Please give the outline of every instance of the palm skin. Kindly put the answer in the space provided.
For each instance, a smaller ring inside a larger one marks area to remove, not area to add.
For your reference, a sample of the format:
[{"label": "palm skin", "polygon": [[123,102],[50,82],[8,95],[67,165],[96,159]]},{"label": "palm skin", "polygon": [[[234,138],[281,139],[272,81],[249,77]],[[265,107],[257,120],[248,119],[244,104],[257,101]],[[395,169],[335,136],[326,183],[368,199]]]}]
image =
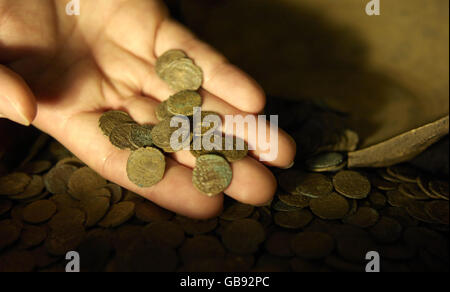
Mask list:
[{"label": "palm skin", "polygon": [[[225,58],[197,39],[184,27],[170,19],[164,6],[158,0],[82,0],[80,16],[69,16],[65,14],[66,0],[0,0],[0,63],[20,75],[32,91],[36,100],[20,100],[19,104],[24,108],[23,115],[36,127],[54,137],[88,165],[104,177],[129,189],[164,207],[185,215],[197,218],[208,218],[220,212],[224,195],[209,198],[199,193],[192,185],[192,169],[195,165],[195,159],[189,152],[181,151],[168,158],[165,177],[161,182],[150,188],[140,190],[128,180],[125,167],[129,152],[114,148],[98,128],[98,119],[105,110],[116,109],[125,110],[139,123],[157,123],[154,108],[173,93],[155,74],[154,65],[157,57],[169,49],[182,49],[203,69],[205,78],[201,93],[204,99],[203,110],[211,110],[224,114],[255,114],[264,108],[264,94],[258,85],[244,73],[227,62]],[[269,201],[275,192],[276,182],[272,174],[258,159],[258,147],[250,157],[232,164],[233,181],[224,193],[242,202],[252,204],[261,204]],[[285,167],[291,164],[295,155],[295,144],[288,135],[280,130],[278,139],[279,154],[276,160],[269,163],[274,166]]]}]

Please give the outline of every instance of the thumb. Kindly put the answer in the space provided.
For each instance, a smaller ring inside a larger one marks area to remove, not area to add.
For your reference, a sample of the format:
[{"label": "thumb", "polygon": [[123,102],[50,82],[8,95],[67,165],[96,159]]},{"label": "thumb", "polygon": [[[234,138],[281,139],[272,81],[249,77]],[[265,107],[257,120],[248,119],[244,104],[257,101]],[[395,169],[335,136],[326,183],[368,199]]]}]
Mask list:
[{"label": "thumb", "polygon": [[37,106],[35,98],[32,92],[24,80],[16,73],[4,66],[0,65],[0,118],[6,118],[18,123],[28,126],[35,118],[37,111]]}]

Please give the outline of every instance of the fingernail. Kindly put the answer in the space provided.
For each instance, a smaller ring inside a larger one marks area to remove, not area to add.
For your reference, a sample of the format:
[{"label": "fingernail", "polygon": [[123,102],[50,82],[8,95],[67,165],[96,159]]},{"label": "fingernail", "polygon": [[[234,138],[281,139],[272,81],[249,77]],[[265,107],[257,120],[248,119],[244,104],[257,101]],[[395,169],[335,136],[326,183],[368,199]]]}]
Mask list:
[{"label": "fingernail", "polygon": [[29,126],[31,122],[30,120],[26,118],[22,111],[19,108],[18,104],[8,96],[3,96],[6,100],[10,107],[11,108],[5,108],[4,111],[9,112],[8,117],[4,114],[0,114],[1,117],[10,119],[11,120],[17,123],[27,126]]},{"label": "fingernail", "polygon": [[286,167],[282,168],[283,169],[289,169],[293,167],[295,163],[294,161]]}]

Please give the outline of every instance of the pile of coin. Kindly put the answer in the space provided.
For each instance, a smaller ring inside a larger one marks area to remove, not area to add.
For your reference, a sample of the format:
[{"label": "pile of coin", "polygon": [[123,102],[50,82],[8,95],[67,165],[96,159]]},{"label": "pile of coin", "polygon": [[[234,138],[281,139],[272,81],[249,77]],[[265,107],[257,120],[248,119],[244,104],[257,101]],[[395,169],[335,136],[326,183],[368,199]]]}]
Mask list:
[{"label": "pile of coin", "polygon": [[[447,182],[406,165],[397,165],[387,168],[360,171],[331,166],[343,164],[336,154],[325,154],[320,158],[311,159],[303,169],[274,170],[280,185],[274,200],[266,206],[251,206],[227,198],[221,216],[208,220],[194,220],[168,211],[119,186],[109,182],[84,165],[80,160],[74,157],[58,143],[53,141],[30,162],[0,177],[0,271],[64,271],[66,263],[65,254],[69,251],[77,251],[81,255],[81,271],[106,271],[110,272],[131,271],[233,272],[244,271],[264,272],[285,271],[305,272],[320,271],[365,271],[365,254],[369,251],[378,251],[382,259],[381,271],[448,271],[449,189]],[[202,155],[201,163],[219,163],[208,155]],[[140,160],[138,152],[136,161],[137,167],[142,167],[149,162]],[[222,181],[207,184],[213,193]],[[141,148],[132,153],[149,149]],[[338,169],[329,172],[322,169]],[[307,169],[318,169],[314,173]]]},{"label": "pile of coin", "polygon": [[[219,114],[212,112],[202,112],[200,121],[193,122],[194,109],[202,107],[202,97],[196,90],[200,88],[203,78],[202,70],[180,50],[170,50],[158,58],[155,69],[158,76],[177,92],[162,103],[156,109],[156,115],[160,122],[156,125],[138,125],[127,113],[120,111],[110,111],[103,114],[99,120],[99,126],[102,131],[116,148],[131,150],[127,165],[127,172],[129,180],[139,187],[144,188],[150,187],[157,183],[163,178],[166,167],[164,153],[172,153],[190,147],[192,139],[201,139],[203,135],[212,130],[216,130],[213,123],[206,127],[202,122],[206,116],[220,118]],[[232,136],[233,146],[230,151],[226,144],[227,139],[223,138],[220,150],[205,150],[201,142],[198,150],[193,148],[191,152],[196,158],[196,166],[193,172],[192,180],[195,187],[207,196],[214,196],[224,191],[231,182],[232,174],[230,163],[242,159],[248,155],[248,145],[243,141],[241,151],[236,146],[241,140]],[[174,115],[190,118],[190,129],[188,134],[180,137],[179,143],[180,147],[176,149],[172,148],[171,137],[180,128],[171,126]],[[194,129],[199,128],[198,134]]]}]

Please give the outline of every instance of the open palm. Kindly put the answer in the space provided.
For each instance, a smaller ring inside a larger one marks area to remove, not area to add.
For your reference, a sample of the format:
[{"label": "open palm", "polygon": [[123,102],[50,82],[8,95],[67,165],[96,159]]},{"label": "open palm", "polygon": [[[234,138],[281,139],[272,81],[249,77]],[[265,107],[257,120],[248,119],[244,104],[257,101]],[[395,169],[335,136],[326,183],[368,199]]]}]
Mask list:
[{"label": "open palm", "polygon": [[[179,213],[198,218],[212,217],[221,210],[223,196],[208,198],[197,191],[192,184],[192,169],[195,165],[195,159],[189,152],[181,151],[167,159],[167,167],[164,179],[151,188],[139,189],[128,180],[126,173],[126,163],[130,152],[114,148],[98,128],[98,119],[104,110],[117,109],[126,111],[139,123],[157,123],[154,108],[173,93],[155,74],[154,65],[157,57],[169,49],[181,49],[204,70],[204,81],[201,93],[204,99],[203,110],[212,110],[221,114],[247,114],[260,112],[264,106],[264,94],[258,85],[248,76],[232,65],[210,47],[196,39],[188,30],[168,17],[165,7],[158,0],[111,0],[81,1],[81,15],[68,17],[65,12],[66,0],[0,0],[0,65],[0,90],[21,114],[10,114],[13,120],[33,120],[32,124],[43,131],[52,135],[88,165],[106,178],[136,192],[162,206]],[[233,181],[224,193],[240,201],[251,204],[260,204],[269,201],[276,189],[276,182],[270,171],[257,159],[260,152],[256,149],[251,156],[232,164]],[[295,153],[295,144],[288,135],[281,131],[278,138],[279,156],[271,165],[285,167],[292,163]],[[0,93],[0,109],[10,107]],[[27,83],[30,93],[21,78]]]}]

